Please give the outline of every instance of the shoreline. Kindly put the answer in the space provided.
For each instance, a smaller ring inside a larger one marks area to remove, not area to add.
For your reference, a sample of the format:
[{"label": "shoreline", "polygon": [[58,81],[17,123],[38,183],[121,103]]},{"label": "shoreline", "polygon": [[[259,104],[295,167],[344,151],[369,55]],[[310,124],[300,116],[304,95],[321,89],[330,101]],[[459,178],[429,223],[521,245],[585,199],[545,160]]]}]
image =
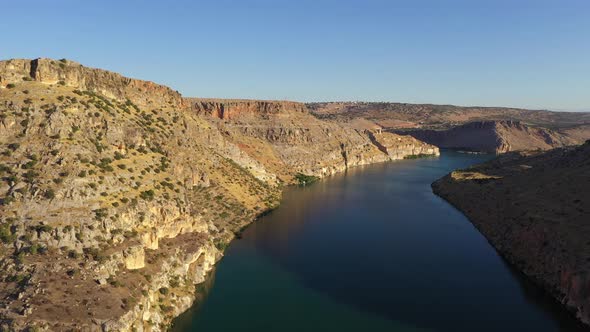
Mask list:
[{"label": "shoreline", "polygon": [[[288,187],[295,187],[306,186],[296,183],[285,185],[281,190],[281,198],[278,205],[272,208],[267,209],[257,215],[248,223],[242,226],[238,231],[234,231],[234,237],[228,242],[226,244],[223,249],[217,248],[219,252],[219,256],[207,270],[204,270],[202,281],[195,284],[195,292],[189,297],[190,305],[179,309],[179,311],[175,311],[174,317],[167,323],[168,331],[173,327],[174,320],[192,308],[195,304],[196,299],[203,294],[198,292],[199,285],[203,285],[209,277],[209,275],[223,259],[226,251],[233,242],[241,239],[241,236],[244,231],[261,218],[271,213],[280,207],[283,199],[282,194],[284,189]],[[413,159],[405,159],[387,160],[376,162],[369,164],[351,165],[338,172],[326,174],[313,183],[308,185],[312,185],[317,182],[325,180],[333,176],[346,173],[348,169],[377,164],[382,164],[407,160],[413,160]],[[418,158],[436,157],[440,156],[440,152],[438,155],[429,155],[425,157],[420,157]]]},{"label": "shoreline", "polygon": [[475,229],[485,238],[487,242],[506,263],[512,269],[524,278],[528,282],[550,299],[553,304],[561,309],[566,314],[574,319],[582,330],[590,328],[590,322],[582,316],[580,311],[577,306],[567,302],[567,297],[564,293],[564,290],[551,284],[549,280],[544,280],[541,274],[534,275],[529,266],[528,271],[526,265],[529,264],[524,257],[517,257],[511,250],[510,243],[503,245],[497,242],[490,233],[491,229],[487,229],[483,226],[485,220],[474,221],[475,215],[471,213],[469,208],[463,205],[468,204],[462,201],[460,197],[454,197],[452,190],[444,185],[451,185],[450,173],[431,183],[432,192],[464,215]]}]

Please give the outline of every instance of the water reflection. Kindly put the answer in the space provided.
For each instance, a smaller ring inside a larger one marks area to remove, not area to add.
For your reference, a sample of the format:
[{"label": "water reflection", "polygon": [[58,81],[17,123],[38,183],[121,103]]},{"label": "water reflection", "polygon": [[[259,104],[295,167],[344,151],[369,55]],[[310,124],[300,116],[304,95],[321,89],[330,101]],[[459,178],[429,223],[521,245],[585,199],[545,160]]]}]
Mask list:
[{"label": "water reflection", "polygon": [[479,162],[491,157],[479,155],[464,155],[448,152],[439,158],[406,161],[358,168],[308,187],[287,189],[281,207],[255,223],[243,233],[243,239],[233,243],[218,268],[216,284],[202,306],[183,316],[180,321],[191,322],[176,331],[214,330],[271,331],[329,330],[348,331],[414,331],[418,329],[445,331],[571,331],[578,325],[546,296],[538,296],[518,274],[514,274],[487,242],[460,213],[431,192],[430,183],[451,170]]}]

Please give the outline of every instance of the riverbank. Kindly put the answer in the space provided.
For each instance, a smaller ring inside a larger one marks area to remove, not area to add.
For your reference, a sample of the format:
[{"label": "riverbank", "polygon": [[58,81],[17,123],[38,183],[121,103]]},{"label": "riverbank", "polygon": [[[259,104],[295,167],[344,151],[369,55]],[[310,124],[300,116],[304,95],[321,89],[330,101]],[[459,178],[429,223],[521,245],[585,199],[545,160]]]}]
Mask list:
[{"label": "riverbank", "polygon": [[288,332],[305,330],[372,331],[512,331],[533,330],[540,332],[574,331],[567,316],[512,271],[459,211],[431,193],[430,183],[452,170],[487,160],[491,156],[467,155],[446,151],[438,158],[428,158],[354,168],[309,186],[285,188],[280,207],[251,225],[244,231],[242,239],[232,243],[204,286],[209,295],[175,321],[173,332],[211,331],[252,331],[279,330]]},{"label": "riverbank", "polygon": [[590,143],[579,147],[558,149],[543,153],[535,152],[502,156],[487,163],[465,169],[454,171],[432,184],[433,191],[465,214],[473,224],[488,240],[493,247],[511,264],[551,296],[587,327],[590,323],[590,261],[587,256],[590,236],[588,203],[590,199],[590,184],[587,176],[590,172]]}]

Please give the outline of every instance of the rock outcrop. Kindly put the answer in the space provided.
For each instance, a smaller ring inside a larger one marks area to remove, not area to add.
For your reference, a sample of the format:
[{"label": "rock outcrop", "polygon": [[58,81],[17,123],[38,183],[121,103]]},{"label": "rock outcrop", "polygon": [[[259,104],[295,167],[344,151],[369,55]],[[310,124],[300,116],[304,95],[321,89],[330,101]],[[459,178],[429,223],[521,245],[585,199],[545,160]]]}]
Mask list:
[{"label": "rock outcrop", "polygon": [[172,318],[189,307],[195,297],[194,285],[202,281],[222,254],[229,241],[260,214],[276,207],[280,200],[282,184],[294,183],[297,174],[326,176],[353,166],[404,158],[409,155],[438,154],[437,148],[409,137],[357,129],[347,124],[322,121],[310,114],[304,104],[287,102],[185,99],[172,89],[150,82],[127,78],[115,73],[86,67],[68,60],[37,59],[0,61],[0,269],[0,328],[19,330],[40,328],[50,330],[165,331]]},{"label": "rock outcrop", "polygon": [[561,148],[545,152],[509,153],[489,162],[466,169],[455,171],[432,184],[434,192],[461,210],[506,260],[544,289],[586,324],[590,324],[590,140],[583,145],[575,148]]}]

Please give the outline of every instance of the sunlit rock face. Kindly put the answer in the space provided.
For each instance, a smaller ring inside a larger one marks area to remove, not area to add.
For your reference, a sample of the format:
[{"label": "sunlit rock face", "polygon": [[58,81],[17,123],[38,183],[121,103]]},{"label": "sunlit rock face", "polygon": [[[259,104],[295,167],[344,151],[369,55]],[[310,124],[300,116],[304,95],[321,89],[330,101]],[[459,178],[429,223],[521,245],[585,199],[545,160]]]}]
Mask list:
[{"label": "sunlit rock face", "polygon": [[0,61],[0,226],[2,279],[7,280],[0,291],[0,315],[2,328],[18,330],[35,327],[57,330],[165,331],[173,317],[187,309],[195,298],[195,283],[202,282],[231,239],[259,215],[279,205],[282,184],[292,184],[297,174],[326,176],[355,166],[398,159],[415,154],[437,154],[437,149],[412,138],[386,133],[374,133],[348,124],[320,120],[309,113],[305,105],[291,102],[205,100],[186,99],[170,88],[151,82],[127,78],[115,73],[86,67],[68,60],[37,59]]}]

